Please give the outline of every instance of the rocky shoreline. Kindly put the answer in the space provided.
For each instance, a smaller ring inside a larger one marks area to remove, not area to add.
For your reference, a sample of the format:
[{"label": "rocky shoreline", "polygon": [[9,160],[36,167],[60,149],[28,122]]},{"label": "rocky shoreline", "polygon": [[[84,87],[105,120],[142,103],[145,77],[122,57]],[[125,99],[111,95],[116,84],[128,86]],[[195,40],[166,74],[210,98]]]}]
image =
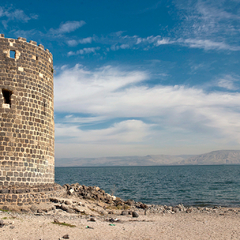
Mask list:
[{"label": "rocky shoreline", "polygon": [[[61,187],[61,191],[54,196],[49,198],[49,202],[36,204],[37,203],[21,206],[6,206],[1,209],[0,214],[2,219],[0,222],[0,240],[1,238],[1,230],[6,232],[10,231],[9,234],[13,234],[12,230],[18,228],[24,221],[31,225],[36,231],[40,231],[41,226],[48,226],[49,229],[58,229],[62,235],[57,238],[44,237],[36,236],[36,239],[111,239],[110,237],[103,238],[97,237],[90,238],[86,237],[78,238],[77,235],[78,231],[85,229],[94,229],[98,232],[103,227],[108,227],[113,226],[121,232],[121,238],[113,229],[114,234],[117,234],[115,239],[124,239],[125,229],[133,227],[142,228],[133,230],[139,232],[143,231],[145,226],[155,226],[158,230],[156,224],[164,220],[169,222],[168,227],[172,226],[171,221],[176,221],[175,225],[182,224],[187,220],[190,221],[189,224],[200,219],[211,219],[219,221],[219,218],[224,218],[236,219],[236,224],[238,223],[240,215],[240,208],[214,207],[187,207],[181,204],[176,206],[156,205],[145,204],[141,202],[136,202],[130,199],[125,201],[117,197],[107,193],[98,187],[86,186],[76,183],[71,185],[66,184]],[[19,232],[16,232],[15,239],[35,239],[32,237],[26,238],[18,236]],[[70,231],[65,228],[77,227]],[[107,228],[105,234],[110,234]],[[146,239],[141,237],[135,239]],[[142,234],[149,231],[147,229]],[[98,233],[99,236],[104,233]],[[66,232],[65,236],[62,232]],[[190,238],[182,238],[185,239],[192,239]]]},{"label": "rocky shoreline", "polygon": [[174,206],[147,204],[140,202],[136,202],[130,199],[125,201],[118,197],[114,196],[95,186],[89,186],[81,185],[77,183],[70,185],[66,184],[61,187],[62,191],[54,196],[49,198],[49,203],[41,203],[37,204],[33,203],[28,205],[19,207],[13,206],[4,206],[2,210],[9,210],[17,212],[44,214],[45,213],[54,213],[58,212],[74,214],[105,216],[113,214],[118,215],[130,215],[134,212],[135,216],[141,214],[156,214],[154,213],[163,214],[190,213],[208,213],[225,214],[229,212],[237,214],[240,213],[240,209],[217,206],[211,207],[188,207],[181,204]]},{"label": "rocky shoreline", "polygon": [[[63,185],[67,192],[68,196],[75,196],[81,199],[97,201],[102,203],[101,206],[105,209],[100,213],[105,214],[111,214],[115,212],[119,214],[120,210],[122,210],[121,215],[126,214],[127,211],[130,215],[133,210],[146,214],[151,213],[174,214],[183,212],[187,213],[198,212],[198,213],[202,212],[223,214],[229,212],[236,213],[236,214],[240,213],[240,209],[230,208],[218,206],[210,207],[187,207],[182,204],[176,206],[172,206],[149,204],[145,204],[141,202],[136,202],[130,199],[125,201],[120,198],[111,195],[107,193],[103,190],[98,187],[94,187],[81,185],[78,183],[76,183],[71,185],[67,184]],[[105,210],[112,207],[115,211],[112,210],[108,211]],[[66,208],[63,203],[63,208],[67,209]],[[52,198],[51,201],[55,201]]]}]

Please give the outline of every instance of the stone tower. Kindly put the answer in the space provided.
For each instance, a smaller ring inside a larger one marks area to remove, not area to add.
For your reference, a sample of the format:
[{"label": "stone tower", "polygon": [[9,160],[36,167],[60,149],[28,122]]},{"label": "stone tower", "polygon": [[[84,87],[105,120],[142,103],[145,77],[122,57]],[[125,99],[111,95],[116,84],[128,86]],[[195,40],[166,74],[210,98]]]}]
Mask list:
[{"label": "stone tower", "polygon": [[54,117],[53,94],[53,63],[52,54],[40,44],[40,45],[33,41],[28,42],[23,38],[14,39],[4,38],[4,34],[0,34],[0,130],[0,185],[4,186],[25,185],[37,185],[54,183]]}]

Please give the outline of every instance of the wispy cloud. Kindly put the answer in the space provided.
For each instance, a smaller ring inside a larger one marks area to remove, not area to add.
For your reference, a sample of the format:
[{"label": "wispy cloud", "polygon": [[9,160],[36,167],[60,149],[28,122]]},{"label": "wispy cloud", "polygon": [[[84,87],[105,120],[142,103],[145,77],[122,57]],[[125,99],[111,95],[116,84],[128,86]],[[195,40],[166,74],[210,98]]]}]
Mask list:
[{"label": "wispy cloud", "polygon": [[35,14],[32,14],[29,16],[25,14],[23,10],[19,9],[6,8],[0,7],[0,18],[4,18],[6,19],[2,20],[2,23],[5,29],[6,28],[8,27],[8,22],[12,21],[16,21],[27,22],[32,19],[36,19],[39,17]]},{"label": "wispy cloud", "polygon": [[[111,141],[111,135],[114,129],[120,129],[119,132],[116,130],[115,140],[123,143],[127,140],[121,137],[128,132],[139,137],[140,142],[147,144],[145,137],[152,136],[157,141],[161,141],[160,136],[169,129],[171,129],[171,139],[176,138],[185,139],[184,134],[189,133],[188,138],[193,140],[196,133],[200,134],[215,141],[231,141],[240,143],[240,117],[239,108],[240,94],[229,92],[205,92],[201,88],[197,88],[182,86],[167,86],[157,85],[153,87],[148,87],[138,83],[151,78],[148,73],[140,71],[128,71],[110,66],[108,66],[90,71],[77,64],[74,68],[65,68],[55,79],[55,111],[72,114],[91,114],[91,124],[94,124],[94,118],[108,121],[111,119],[116,122],[103,130],[96,130],[89,131],[79,128],[80,125],[76,122],[59,126],[67,135],[67,130],[70,126],[74,128],[72,137],[76,137],[77,132],[82,136],[87,136],[87,132],[100,138],[91,138],[95,141]],[[232,87],[219,79],[218,83],[226,88]],[[134,142],[136,138],[133,136],[128,138]],[[137,135],[138,131],[142,132],[142,138]],[[137,130],[132,126],[136,124],[139,126]],[[56,134],[60,137],[62,133],[58,132]],[[125,133],[122,129],[126,129]]]},{"label": "wispy cloud", "polygon": [[159,35],[155,36],[150,35],[152,36],[145,37],[147,38],[142,38],[137,36],[133,36],[136,40],[136,44],[140,44],[145,43],[150,44],[158,42],[156,41],[161,41],[162,39],[163,38]]},{"label": "wispy cloud", "polygon": [[159,1],[154,4],[144,9],[139,11],[138,13],[142,14],[143,13],[155,10],[161,6],[162,2],[163,1]]},{"label": "wispy cloud", "polygon": [[69,137],[72,138],[72,142],[85,143],[109,143],[109,142],[114,143],[133,143],[142,142],[148,135],[149,137],[151,125],[145,123],[139,120],[127,120],[114,124],[108,128],[99,129],[95,130],[87,130],[83,131],[75,125],[66,124],[56,124],[55,129],[56,127],[56,137],[63,137],[68,138],[69,142]]},{"label": "wispy cloud", "polygon": [[130,48],[129,44],[121,44],[119,47],[122,49],[126,49]]},{"label": "wispy cloud", "polygon": [[112,45],[110,49],[113,51],[116,51],[120,49],[129,49],[130,47],[130,45],[128,44],[123,44],[119,45]]},{"label": "wispy cloud", "polygon": [[53,29],[53,28],[49,30],[50,33],[55,34],[59,34],[68,33],[72,32],[81,27],[85,24],[87,24],[83,21],[69,21],[65,23],[61,23],[58,29]]},{"label": "wispy cloud", "polygon": [[82,44],[91,43],[93,39],[92,37],[88,37],[86,38],[80,39],[78,42]]},{"label": "wispy cloud", "polygon": [[79,44],[85,44],[92,43],[93,39],[93,37],[86,37],[88,38],[84,38],[77,40],[68,40],[67,43],[69,46],[77,46]]},{"label": "wispy cloud", "polygon": [[136,35],[131,36],[127,35],[123,35],[123,31],[117,31],[119,32],[112,33],[106,36],[98,37],[96,36],[84,38],[76,40],[68,40],[67,43],[70,46],[75,46],[79,44],[83,44],[95,42],[96,43],[108,46],[110,45],[110,49],[114,51],[121,49],[139,49],[151,45],[151,47],[158,46],[165,44],[171,44],[174,42],[167,38],[164,38],[159,35],[155,36],[152,35],[145,38],[142,38]]},{"label": "wispy cloud", "polygon": [[194,39],[180,39],[176,42],[180,42],[179,43],[190,47],[191,48],[198,48],[206,50],[225,50],[234,51],[238,51],[240,50],[240,46],[232,46],[227,44],[223,42],[215,42],[210,40]]},{"label": "wispy cloud", "polygon": [[230,90],[236,90],[240,88],[235,84],[240,81],[240,77],[238,76],[234,76],[227,74],[229,75],[226,75],[222,77],[217,80],[217,84],[216,85],[221,88],[224,88]]},{"label": "wispy cloud", "polygon": [[101,48],[99,47],[93,47],[89,48],[84,48],[79,50],[75,52],[72,51],[68,52],[68,56],[77,55],[82,55],[92,53],[97,53],[95,52]]},{"label": "wispy cloud", "polygon": [[39,36],[43,37],[46,35],[40,31],[39,31],[35,29],[30,29],[32,30],[17,30],[13,33],[18,37],[21,37],[33,39],[33,36],[38,36],[39,38]]},{"label": "wispy cloud", "polygon": [[[64,41],[68,41],[67,42],[70,47],[70,45],[74,46],[75,44],[74,40],[64,40],[67,38],[63,35],[66,33],[69,33],[83,26],[86,23],[83,21],[68,21],[68,22],[60,24],[59,28],[55,29],[52,28],[45,32],[36,29],[26,30],[15,30],[13,31],[16,36],[19,37],[19,36],[27,38],[34,36],[40,38],[44,37],[46,39],[54,40],[56,39]],[[32,17],[32,18],[36,19],[33,17]]]},{"label": "wispy cloud", "polygon": [[167,44],[171,44],[175,43],[175,41],[171,41],[169,38],[164,38],[160,40],[158,40],[156,41],[155,46],[158,46]]},{"label": "wispy cloud", "polygon": [[240,18],[237,13],[239,10],[239,5],[234,1],[207,1],[201,0],[193,1],[187,0],[185,1],[176,1],[176,5],[183,11],[182,18],[183,22],[181,27],[179,27],[176,31],[181,37],[190,38],[214,38],[218,37],[231,40],[233,35],[239,35]]},{"label": "wispy cloud", "polygon": [[[165,45],[179,45],[185,47],[202,49],[206,51],[212,50],[219,51],[219,50],[224,51],[240,51],[240,46],[226,43],[223,41],[215,41],[210,39],[192,38],[169,38],[163,37],[159,35],[153,36],[153,35],[143,38],[136,35],[132,36],[127,35],[123,35],[122,36],[123,32],[117,32],[108,36],[99,38],[97,36],[85,38],[77,40],[68,40],[67,43],[70,46],[75,46],[79,44],[90,43],[94,42],[103,45],[102,49],[106,51],[112,50],[113,51],[117,51],[121,49],[133,49],[137,50],[141,49],[148,50]],[[70,52],[68,55],[72,55],[83,54],[83,52],[81,51],[77,53]]]}]

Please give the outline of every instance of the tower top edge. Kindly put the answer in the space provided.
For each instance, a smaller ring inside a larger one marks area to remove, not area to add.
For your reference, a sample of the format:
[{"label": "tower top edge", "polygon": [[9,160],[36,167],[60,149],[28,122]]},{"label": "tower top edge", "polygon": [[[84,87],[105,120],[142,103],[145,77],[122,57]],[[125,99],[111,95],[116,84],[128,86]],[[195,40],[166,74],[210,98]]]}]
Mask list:
[{"label": "tower top edge", "polygon": [[27,38],[19,37],[17,39],[9,38],[5,38],[5,35],[0,33],[0,40],[3,39],[7,39],[11,41],[11,40],[14,41],[24,42],[33,46],[37,47],[42,50],[43,50],[52,55],[50,51],[47,49],[46,50],[42,44],[37,45],[37,42],[30,40],[28,43],[26,39]]}]

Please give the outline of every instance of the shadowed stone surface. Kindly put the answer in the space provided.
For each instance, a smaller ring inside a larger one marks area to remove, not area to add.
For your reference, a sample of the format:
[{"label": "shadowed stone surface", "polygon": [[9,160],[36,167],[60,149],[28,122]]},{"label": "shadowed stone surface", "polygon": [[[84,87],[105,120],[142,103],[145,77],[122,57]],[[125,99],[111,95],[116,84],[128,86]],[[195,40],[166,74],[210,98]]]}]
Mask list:
[{"label": "shadowed stone surface", "polygon": [[[52,54],[42,46],[33,41],[27,42],[25,38],[12,39],[4,38],[4,34],[0,34],[0,119],[1,123],[0,128],[0,186],[26,185],[30,186],[44,184],[54,184],[54,119],[53,96],[53,67]],[[18,197],[11,193],[11,201],[17,201]],[[2,193],[9,190],[1,189]]]}]

